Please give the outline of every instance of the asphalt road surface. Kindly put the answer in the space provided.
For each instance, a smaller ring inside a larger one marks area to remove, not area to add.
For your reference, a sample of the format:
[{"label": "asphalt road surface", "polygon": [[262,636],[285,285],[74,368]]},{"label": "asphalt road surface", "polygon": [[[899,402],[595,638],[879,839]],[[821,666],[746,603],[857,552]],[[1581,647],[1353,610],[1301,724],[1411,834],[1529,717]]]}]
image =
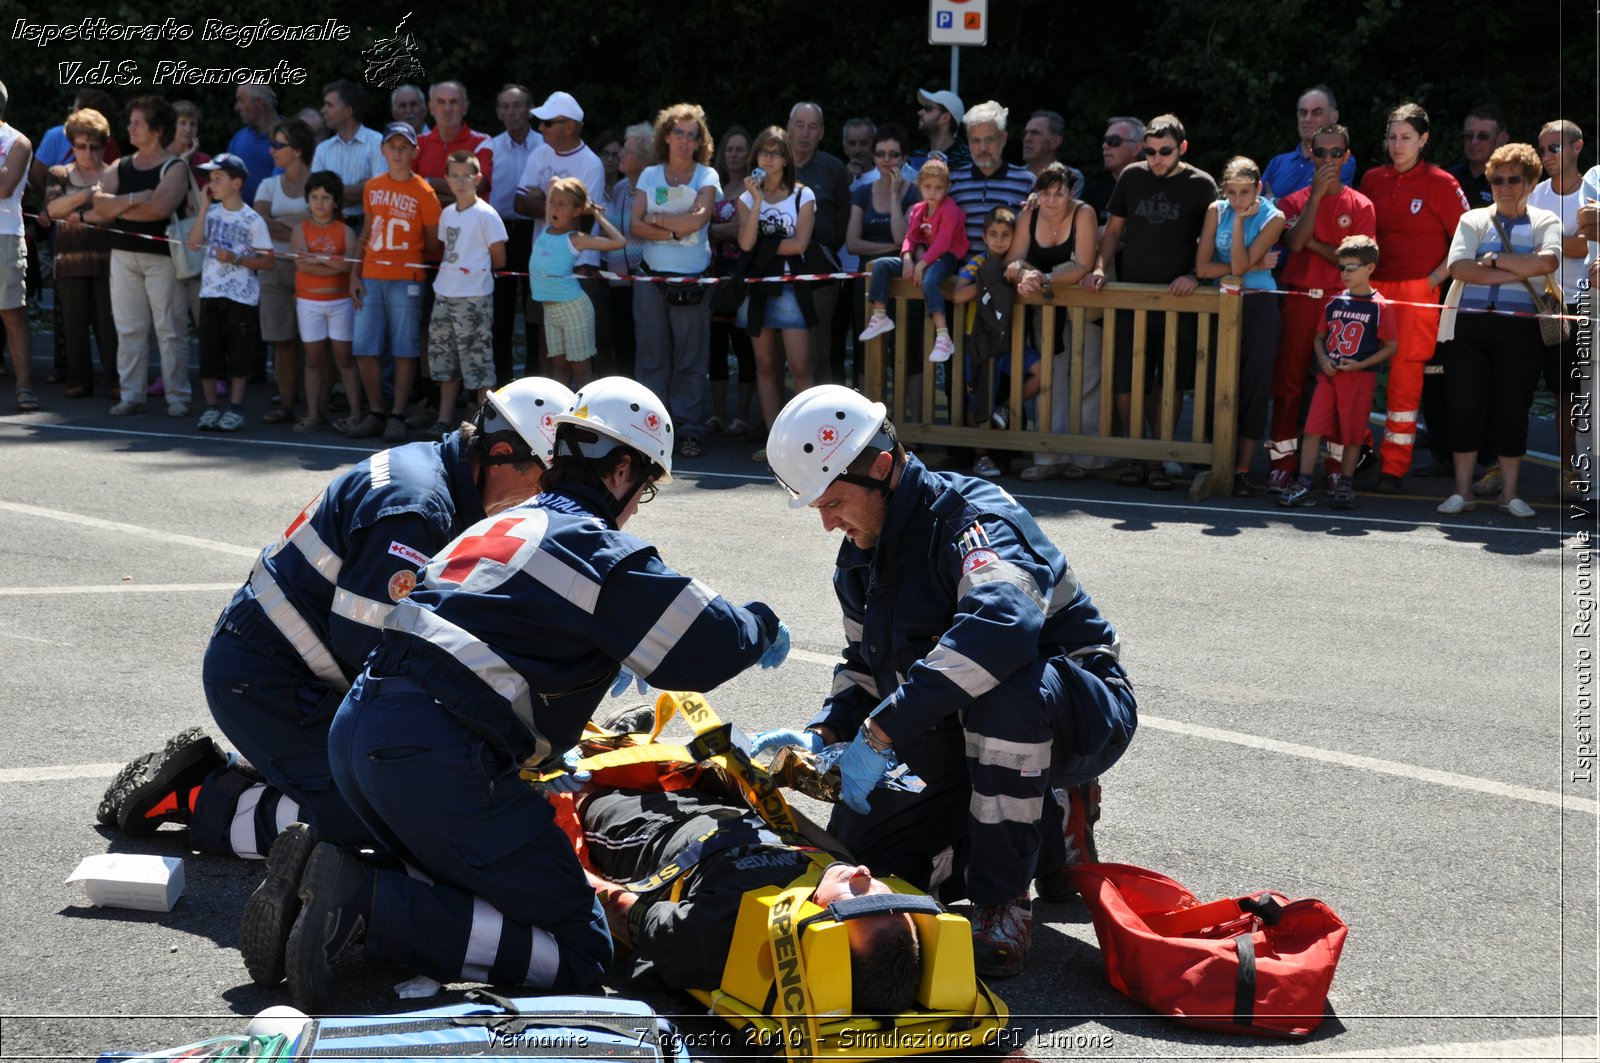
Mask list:
[{"label": "asphalt road surface", "polygon": [[[1100,856],[1169,873],[1205,899],[1266,888],[1327,900],[1352,928],[1322,1028],[1303,1044],[1204,1034],[1153,1016],[1109,988],[1083,906],[1041,904],[1025,974],[998,985],[1015,1018],[1005,1046],[1028,1058],[1596,1058],[1596,795],[1593,781],[1577,781],[1576,661],[1594,642],[1568,634],[1579,600],[1594,589],[1545,469],[1528,493],[1539,518],[1522,523],[1488,509],[1448,519],[1432,512],[1447,485],[1414,479],[1415,498],[1362,498],[1356,511],[1284,511],[1265,498],[1199,503],[1097,479],[1075,484],[1001,481],[1035,512],[1122,636],[1139,697],[1142,727],[1127,757],[1105,777]],[[238,916],[261,865],[186,853],[176,828],[136,842],[95,826],[95,805],[116,767],[188,725],[211,725],[199,684],[200,655],[215,618],[258,552],[332,475],[369,451],[330,435],[298,436],[259,424],[267,389],[256,387],[245,433],[206,437],[159,414],[112,420],[102,399],[70,404],[49,388],[45,415],[0,417],[0,923],[0,1055],[92,1059],[105,1050],[153,1049],[231,1030],[287,994],[253,986],[237,953]],[[808,512],[792,512],[743,444],[717,439],[631,526],[675,565],[735,600],[764,599],[792,626],[796,651],[779,671],[753,671],[709,695],[712,707],[750,730],[804,722],[825,694],[842,633],[828,578],[837,544]],[[107,851],[187,855],[187,892],[167,915],[90,907],[66,877],[83,857]],[[459,1000],[459,985],[424,1003],[396,999],[404,971],[360,965],[341,972],[339,1010],[375,1014]],[[697,1011],[688,998],[661,998],[665,1010]]]}]

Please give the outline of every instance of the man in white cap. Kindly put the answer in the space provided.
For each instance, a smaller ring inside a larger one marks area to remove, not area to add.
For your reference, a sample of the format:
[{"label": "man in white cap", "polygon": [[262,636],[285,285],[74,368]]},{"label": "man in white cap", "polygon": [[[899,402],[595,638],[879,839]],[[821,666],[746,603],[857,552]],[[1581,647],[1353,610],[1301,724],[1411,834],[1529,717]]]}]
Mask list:
[{"label": "man in white cap", "polygon": [[933,151],[942,153],[952,171],[971,160],[970,152],[966,144],[958,138],[966,112],[962,100],[955,92],[947,89],[934,91],[918,90],[917,97],[919,103],[917,128],[929,138],[929,150],[913,152],[909,160],[909,165],[919,169]]},{"label": "man in white cap", "polygon": [[[531,152],[518,184],[514,204],[516,212],[534,219],[534,241],[544,229],[545,194],[554,179],[573,176],[583,182],[591,202],[606,203],[605,170],[601,158],[580,139],[584,112],[572,94],[557,90],[531,112],[545,141]],[[609,303],[606,282],[595,276],[601,263],[597,251],[581,252],[575,261],[582,288],[595,306],[596,342],[600,357],[609,359],[611,348]],[[548,375],[551,371],[542,327],[534,328],[536,322],[542,323],[542,304],[530,301],[527,305],[529,330],[538,337],[540,375]],[[513,264],[514,268],[523,269],[527,266]]]}]

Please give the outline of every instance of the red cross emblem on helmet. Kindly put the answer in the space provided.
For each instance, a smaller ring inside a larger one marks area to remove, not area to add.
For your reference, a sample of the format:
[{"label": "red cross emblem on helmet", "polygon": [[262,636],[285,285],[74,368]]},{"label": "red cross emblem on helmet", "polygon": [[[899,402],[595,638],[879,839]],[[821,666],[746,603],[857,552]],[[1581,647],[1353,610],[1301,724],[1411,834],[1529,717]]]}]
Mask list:
[{"label": "red cross emblem on helmet", "polygon": [[549,429],[553,429],[553,415],[547,413],[542,419],[542,427]]},{"label": "red cross emblem on helmet", "polygon": [[832,426],[825,426],[819,430],[818,436],[819,441],[825,445],[831,445],[837,442],[838,436],[836,428]]},{"label": "red cross emblem on helmet", "polygon": [[660,417],[654,413],[648,413],[645,418],[645,425],[649,431],[654,432],[658,430],[660,426]]}]

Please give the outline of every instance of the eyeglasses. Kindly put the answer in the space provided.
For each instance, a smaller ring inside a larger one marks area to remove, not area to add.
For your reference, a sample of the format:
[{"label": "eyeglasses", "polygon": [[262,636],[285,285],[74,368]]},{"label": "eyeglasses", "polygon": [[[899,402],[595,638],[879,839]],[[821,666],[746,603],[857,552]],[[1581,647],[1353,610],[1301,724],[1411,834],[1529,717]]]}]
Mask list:
[{"label": "eyeglasses", "polygon": [[1312,148],[1312,155],[1318,159],[1326,159],[1331,158],[1336,159],[1344,157],[1348,153],[1348,149],[1342,148],[1337,149],[1329,148]]},{"label": "eyeglasses", "polygon": [[289,143],[281,141],[274,140],[269,144],[273,150],[281,150],[289,148],[291,146]]},{"label": "eyeglasses", "polygon": [[693,142],[697,142],[702,138],[699,129],[691,130],[687,130],[676,127],[670,130],[670,135],[674,138],[685,141]]},{"label": "eyeglasses", "polygon": [[1177,149],[1171,146],[1165,146],[1158,148],[1146,146],[1142,149],[1144,157],[1152,157],[1158,154],[1163,157],[1171,156],[1175,154]]},{"label": "eyeglasses", "polygon": [[71,147],[75,150],[98,152],[104,150],[104,145],[99,143],[74,143]]},{"label": "eyeglasses", "polygon": [[934,104],[923,105],[918,108],[919,113],[940,112],[947,110],[942,105]]},{"label": "eyeglasses", "polygon": [[893,159],[903,157],[903,152],[898,150],[874,150],[873,157],[877,159]]},{"label": "eyeglasses", "polygon": [[1132,138],[1125,137],[1118,134],[1108,134],[1103,139],[1103,145],[1115,148],[1131,142]]},{"label": "eyeglasses", "polygon": [[656,496],[658,492],[657,486],[653,480],[647,480],[642,484],[638,497],[640,506],[650,503]]},{"label": "eyeglasses", "polygon": [[1564,146],[1561,142],[1556,142],[1548,145],[1539,145],[1538,149],[1541,154],[1550,154],[1559,155],[1562,151]]},{"label": "eyeglasses", "polygon": [[542,127],[554,126],[566,122],[574,122],[575,120],[564,117],[558,117],[549,119],[541,119],[539,123]]},{"label": "eyeglasses", "polygon": [[1337,266],[1338,271],[1341,273],[1353,272],[1364,268],[1364,264],[1360,263],[1342,263]]},{"label": "eyeglasses", "polygon": [[757,158],[774,158],[787,159],[787,154],[783,149],[769,148],[763,148],[757,152]]},{"label": "eyeglasses", "polygon": [[1504,185],[1521,186],[1524,182],[1524,176],[1520,174],[1514,174],[1510,175],[1498,175],[1489,177],[1489,183],[1496,187]]},{"label": "eyeglasses", "polygon": [[1464,131],[1461,138],[1465,141],[1488,141],[1493,139],[1496,134],[1484,131]]}]

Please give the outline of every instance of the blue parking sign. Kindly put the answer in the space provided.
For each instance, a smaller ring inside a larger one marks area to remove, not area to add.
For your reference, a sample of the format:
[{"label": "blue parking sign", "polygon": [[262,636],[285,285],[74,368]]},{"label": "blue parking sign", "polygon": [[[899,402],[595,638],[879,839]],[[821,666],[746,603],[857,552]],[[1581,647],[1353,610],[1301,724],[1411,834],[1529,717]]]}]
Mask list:
[{"label": "blue parking sign", "polygon": [[953,28],[953,12],[938,12],[936,15],[936,26],[940,29],[949,29]]}]

